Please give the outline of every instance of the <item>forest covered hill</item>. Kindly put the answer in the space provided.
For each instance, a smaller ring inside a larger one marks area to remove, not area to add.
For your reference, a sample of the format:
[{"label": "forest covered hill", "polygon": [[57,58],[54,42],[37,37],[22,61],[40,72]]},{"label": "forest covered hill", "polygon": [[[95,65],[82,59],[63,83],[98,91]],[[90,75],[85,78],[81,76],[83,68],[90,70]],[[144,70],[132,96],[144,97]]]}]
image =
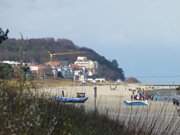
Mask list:
[{"label": "forest covered hill", "polygon": [[[59,39],[55,40],[54,38],[41,38],[37,39],[24,39],[26,40],[18,39],[9,39],[1,44],[0,45],[0,61],[5,60],[11,60],[27,62],[42,63],[46,62],[50,60],[49,56],[48,51],[53,52],[77,51],[79,51],[86,52],[81,55],[86,56],[90,59],[98,61],[99,65],[99,67],[97,77],[104,77],[110,80],[115,80],[119,79],[124,80],[125,78],[124,74],[123,69],[119,67],[117,62],[116,60],[110,61],[105,58],[105,57],[100,55],[95,51],[89,48],[84,47],[80,47],[74,44],[71,40],[65,39]],[[59,60],[66,60],[70,62],[70,63],[75,61],[78,55],[79,54],[73,54],[75,55],[71,55],[57,56],[52,59]]]}]

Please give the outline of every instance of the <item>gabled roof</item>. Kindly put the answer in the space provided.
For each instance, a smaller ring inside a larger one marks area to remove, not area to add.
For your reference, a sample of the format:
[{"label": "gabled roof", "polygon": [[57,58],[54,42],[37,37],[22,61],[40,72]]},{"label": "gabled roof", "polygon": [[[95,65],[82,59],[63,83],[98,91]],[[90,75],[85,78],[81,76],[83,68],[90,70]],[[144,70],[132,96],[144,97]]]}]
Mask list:
[{"label": "gabled roof", "polygon": [[70,67],[74,70],[81,70],[83,68],[80,66],[75,64],[71,64]]},{"label": "gabled roof", "polygon": [[50,61],[44,64],[48,65],[52,67],[56,67],[62,65],[62,63],[58,61]]}]

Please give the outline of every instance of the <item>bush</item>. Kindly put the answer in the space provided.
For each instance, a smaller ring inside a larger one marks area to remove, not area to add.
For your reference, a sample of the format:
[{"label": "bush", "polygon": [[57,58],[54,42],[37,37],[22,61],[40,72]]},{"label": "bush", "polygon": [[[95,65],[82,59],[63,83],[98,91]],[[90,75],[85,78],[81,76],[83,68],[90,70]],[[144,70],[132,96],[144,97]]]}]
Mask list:
[{"label": "bush", "polygon": [[47,95],[39,94],[32,83],[26,81],[20,80],[17,82],[4,81],[0,81],[0,134],[5,135],[68,135],[159,135],[176,134],[180,121],[174,117],[170,120],[166,127],[158,127],[158,122],[167,123],[166,118],[161,121],[157,118],[160,116],[165,116],[162,110],[156,117],[150,118],[147,111],[147,116],[143,117],[138,117],[131,115],[124,121],[117,118],[111,119],[108,117],[108,113],[105,115],[99,114],[98,112],[88,111],[87,113],[83,107],[76,107],[72,105],[68,105],[55,101]]},{"label": "bush", "polygon": [[11,79],[13,75],[13,69],[11,65],[7,64],[0,63],[0,79]]}]

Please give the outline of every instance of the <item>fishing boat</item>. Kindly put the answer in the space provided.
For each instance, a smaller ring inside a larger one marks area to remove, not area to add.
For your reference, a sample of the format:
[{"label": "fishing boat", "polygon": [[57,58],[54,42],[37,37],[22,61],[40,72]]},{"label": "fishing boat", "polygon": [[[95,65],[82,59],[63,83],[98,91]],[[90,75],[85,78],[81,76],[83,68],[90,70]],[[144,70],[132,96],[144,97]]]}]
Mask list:
[{"label": "fishing boat", "polygon": [[88,99],[87,95],[86,97],[84,92],[79,92],[75,93],[78,95],[75,97],[68,97],[64,96],[64,91],[62,91],[62,96],[56,96],[53,98],[57,101],[59,101],[65,103],[83,103],[87,101]]},{"label": "fishing boat", "polygon": [[136,106],[143,106],[148,105],[148,101],[146,100],[126,100],[123,102],[127,105]]},{"label": "fishing boat", "polygon": [[88,97],[67,97],[57,96],[56,95],[55,100],[58,101],[66,103],[83,103],[87,101],[88,99]]}]

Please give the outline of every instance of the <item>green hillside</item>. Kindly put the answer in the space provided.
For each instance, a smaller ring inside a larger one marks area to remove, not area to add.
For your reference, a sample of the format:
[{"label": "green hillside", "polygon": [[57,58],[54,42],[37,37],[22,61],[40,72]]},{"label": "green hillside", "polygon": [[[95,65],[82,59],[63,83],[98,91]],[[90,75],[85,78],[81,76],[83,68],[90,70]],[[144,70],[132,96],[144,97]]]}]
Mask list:
[{"label": "green hillside", "polygon": [[[1,44],[0,47],[0,60],[12,60],[28,62],[43,63],[49,61],[49,56],[48,51],[53,52],[77,51],[81,51],[86,52],[82,54],[90,59],[98,61],[99,65],[99,70],[97,76],[98,77],[104,77],[110,80],[114,80],[119,79],[123,80],[125,79],[124,74],[122,68],[119,68],[117,63],[115,62],[117,61],[112,61],[112,62],[108,60],[103,56],[100,55],[95,51],[91,49],[83,47],[80,47],[74,44],[71,40],[63,39],[54,40],[53,38],[43,38],[39,39],[28,39],[24,40],[18,39],[9,39]],[[70,62],[74,62],[76,60],[77,54],[75,55],[57,56],[53,58],[56,60],[66,60]]]}]

